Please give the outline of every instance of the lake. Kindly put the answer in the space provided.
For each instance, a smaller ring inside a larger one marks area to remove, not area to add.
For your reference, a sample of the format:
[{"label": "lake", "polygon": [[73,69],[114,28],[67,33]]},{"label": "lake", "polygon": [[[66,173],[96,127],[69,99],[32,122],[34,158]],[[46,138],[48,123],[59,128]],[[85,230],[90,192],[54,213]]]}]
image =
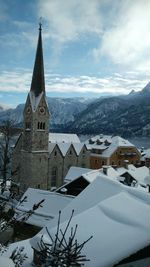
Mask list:
[{"label": "lake", "polygon": [[145,148],[150,148],[150,137],[135,137],[133,138],[128,138],[128,140],[132,143],[138,148],[144,147]]}]

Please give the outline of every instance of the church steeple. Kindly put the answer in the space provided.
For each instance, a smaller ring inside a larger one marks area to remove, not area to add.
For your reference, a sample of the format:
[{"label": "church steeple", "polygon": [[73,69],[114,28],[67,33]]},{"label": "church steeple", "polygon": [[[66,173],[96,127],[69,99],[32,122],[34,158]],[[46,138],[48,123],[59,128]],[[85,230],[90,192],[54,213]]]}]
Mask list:
[{"label": "church steeple", "polygon": [[45,87],[44,70],[43,56],[42,43],[42,33],[41,35],[42,29],[42,25],[43,24],[39,23],[39,34],[37,48],[35,60],[33,74],[32,79],[30,92],[31,91],[35,93],[33,94],[37,97],[42,92],[46,93],[45,92]]}]

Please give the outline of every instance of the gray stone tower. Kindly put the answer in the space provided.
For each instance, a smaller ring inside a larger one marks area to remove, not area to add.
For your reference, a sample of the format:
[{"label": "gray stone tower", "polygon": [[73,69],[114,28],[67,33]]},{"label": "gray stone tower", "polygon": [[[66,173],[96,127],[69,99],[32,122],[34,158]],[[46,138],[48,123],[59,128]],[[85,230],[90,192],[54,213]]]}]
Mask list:
[{"label": "gray stone tower", "polygon": [[43,60],[42,39],[42,34],[41,23],[39,26],[39,35],[34,67],[30,91],[27,98],[23,114],[23,132],[20,138],[16,144],[14,152],[13,165],[18,168],[18,172],[15,178],[20,183],[20,187],[21,191],[25,191],[29,187],[47,189],[48,177],[48,152],[49,130],[49,112],[45,94],[44,66]]}]

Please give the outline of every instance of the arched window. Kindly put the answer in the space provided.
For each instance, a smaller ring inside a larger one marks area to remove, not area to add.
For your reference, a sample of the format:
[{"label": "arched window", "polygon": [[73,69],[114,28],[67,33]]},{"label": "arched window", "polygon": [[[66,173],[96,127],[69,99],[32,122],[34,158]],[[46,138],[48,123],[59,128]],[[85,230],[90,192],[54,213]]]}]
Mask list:
[{"label": "arched window", "polygon": [[45,122],[38,122],[37,128],[41,130],[45,130]]},{"label": "arched window", "polygon": [[41,121],[40,125],[40,129],[43,129],[43,123]]},{"label": "arched window", "polygon": [[43,124],[43,130],[45,130],[45,121]]},{"label": "arched window", "polygon": [[51,176],[51,185],[52,187],[56,186],[57,182],[57,171],[58,173],[57,167],[53,167],[52,169]]}]

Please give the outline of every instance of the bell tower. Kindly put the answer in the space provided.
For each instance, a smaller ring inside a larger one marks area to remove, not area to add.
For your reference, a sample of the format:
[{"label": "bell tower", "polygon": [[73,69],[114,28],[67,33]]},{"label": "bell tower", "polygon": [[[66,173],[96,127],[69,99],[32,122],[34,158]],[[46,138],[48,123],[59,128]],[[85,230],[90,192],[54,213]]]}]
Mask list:
[{"label": "bell tower", "polygon": [[49,112],[47,103],[46,98],[45,90],[44,67],[43,57],[42,40],[42,26],[40,22],[39,27],[39,32],[37,48],[32,78],[30,91],[28,94],[23,114],[23,131],[21,141],[22,142],[20,154],[21,158],[20,163],[20,188],[23,192],[29,187],[47,189],[48,171],[48,154],[49,132]]}]

